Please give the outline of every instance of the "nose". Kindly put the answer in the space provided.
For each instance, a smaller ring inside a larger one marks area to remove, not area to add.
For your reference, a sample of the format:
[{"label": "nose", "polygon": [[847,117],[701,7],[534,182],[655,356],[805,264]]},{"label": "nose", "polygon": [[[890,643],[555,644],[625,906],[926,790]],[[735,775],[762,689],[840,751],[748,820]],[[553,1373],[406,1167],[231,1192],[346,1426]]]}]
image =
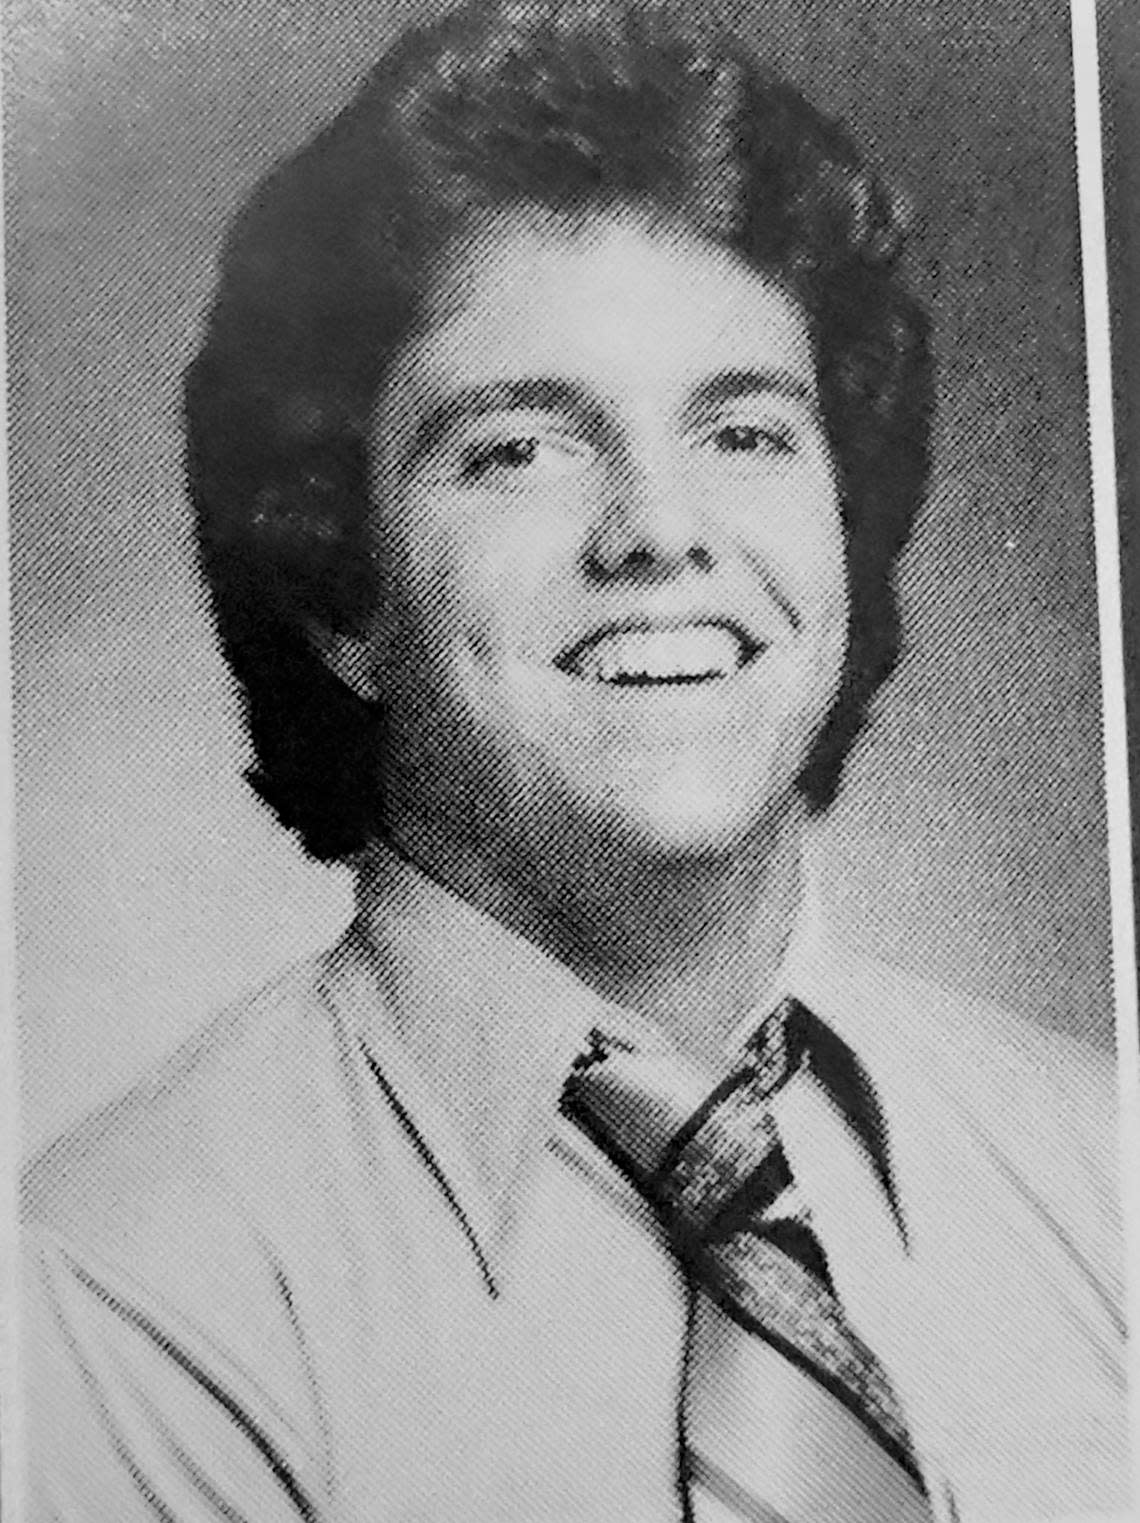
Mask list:
[{"label": "nose", "polygon": [[620,472],[587,543],[584,555],[586,574],[598,581],[626,580],[644,582],[668,580],[688,569],[704,572],[712,569],[716,560],[705,525],[693,497],[693,490],[667,469],[630,464]]}]

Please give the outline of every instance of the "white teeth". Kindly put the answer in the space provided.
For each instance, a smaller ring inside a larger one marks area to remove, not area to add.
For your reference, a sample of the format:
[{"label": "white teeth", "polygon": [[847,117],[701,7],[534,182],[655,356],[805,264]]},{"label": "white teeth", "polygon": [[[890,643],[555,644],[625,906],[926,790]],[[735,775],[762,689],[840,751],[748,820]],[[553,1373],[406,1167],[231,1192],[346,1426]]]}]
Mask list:
[{"label": "white teeth", "polygon": [[723,677],[736,671],[744,662],[745,654],[741,641],[731,630],[719,625],[697,624],[672,629],[630,630],[606,635],[587,648],[576,664],[577,675],[609,683],[628,682],[679,681]]}]

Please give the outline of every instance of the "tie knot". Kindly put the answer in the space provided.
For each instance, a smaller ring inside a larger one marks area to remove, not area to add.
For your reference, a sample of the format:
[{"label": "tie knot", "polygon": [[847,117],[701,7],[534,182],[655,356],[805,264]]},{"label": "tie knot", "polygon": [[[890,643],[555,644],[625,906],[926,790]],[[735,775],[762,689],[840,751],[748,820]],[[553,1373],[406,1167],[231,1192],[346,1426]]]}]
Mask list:
[{"label": "tie knot", "polygon": [[788,998],[761,1025],[747,1045],[742,1062],[703,1102],[674,1134],[663,1153],[655,1182],[657,1198],[688,1234],[702,1235],[747,1185],[750,1196],[760,1207],[777,1197],[792,1182],[769,1102],[794,1077],[807,1060],[807,1047],[795,1026],[796,1002]]},{"label": "tie knot", "polygon": [[874,1089],[854,1054],[839,1036],[794,997],[788,997],[760,1024],[733,1071],[710,1091],[706,1074],[682,1054],[668,1047],[638,1050],[595,1031],[588,1050],[577,1062],[563,1094],[563,1110],[621,1167],[668,1218],[673,1229],[683,1235],[702,1233],[746,1185],[759,1198],[778,1195],[788,1184],[788,1173],[770,1102],[804,1070],[825,1089],[879,1177],[893,1209],[897,1209],[882,1117]]},{"label": "tie knot", "polygon": [[588,1052],[576,1064],[563,1097],[563,1107],[635,1181],[684,1235],[700,1234],[748,1181],[753,1190],[768,1172],[774,1194],[786,1186],[786,1169],[767,1099],[788,1082],[806,1058],[806,1044],[795,1027],[796,1001],[786,999],[757,1030],[731,1074],[710,1091],[704,1073],[672,1049],[637,1051],[594,1032]]},{"label": "tie knot", "polygon": [[793,1069],[805,1058],[805,1044],[795,1039],[799,1034],[792,1029],[797,1003],[787,997],[761,1025],[747,1044],[745,1063],[752,1067],[754,1092],[757,1096],[765,1098],[783,1086],[791,1076]]}]

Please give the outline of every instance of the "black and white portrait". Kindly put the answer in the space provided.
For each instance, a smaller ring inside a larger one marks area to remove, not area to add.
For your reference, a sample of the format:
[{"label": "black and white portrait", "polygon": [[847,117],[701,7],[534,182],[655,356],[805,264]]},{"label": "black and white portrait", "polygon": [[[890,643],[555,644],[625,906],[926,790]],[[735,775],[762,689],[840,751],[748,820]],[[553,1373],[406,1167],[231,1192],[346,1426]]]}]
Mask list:
[{"label": "black and white portrait", "polygon": [[17,1391],[4,1454],[15,1523],[988,1523],[1127,1518],[1138,1504],[1122,1124],[1136,1044],[1134,981],[1120,971],[1129,873],[1110,765],[1120,674],[1105,598],[1113,506],[1096,495],[1096,384],[1082,282],[1096,266],[1076,133],[1081,97],[1069,5],[878,0],[364,0],[82,4],[19,10],[8,39],[7,214],[20,1198]]}]

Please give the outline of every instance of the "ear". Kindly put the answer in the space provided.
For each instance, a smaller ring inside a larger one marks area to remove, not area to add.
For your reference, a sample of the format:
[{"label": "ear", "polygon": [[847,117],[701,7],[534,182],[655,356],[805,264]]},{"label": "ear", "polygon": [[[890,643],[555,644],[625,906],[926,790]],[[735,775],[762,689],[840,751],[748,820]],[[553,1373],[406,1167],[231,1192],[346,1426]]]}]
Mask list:
[{"label": "ear", "polygon": [[374,638],[368,633],[346,633],[330,630],[323,626],[310,626],[307,633],[310,644],[328,671],[361,700],[370,703],[378,701],[382,695],[381,666]]}]

